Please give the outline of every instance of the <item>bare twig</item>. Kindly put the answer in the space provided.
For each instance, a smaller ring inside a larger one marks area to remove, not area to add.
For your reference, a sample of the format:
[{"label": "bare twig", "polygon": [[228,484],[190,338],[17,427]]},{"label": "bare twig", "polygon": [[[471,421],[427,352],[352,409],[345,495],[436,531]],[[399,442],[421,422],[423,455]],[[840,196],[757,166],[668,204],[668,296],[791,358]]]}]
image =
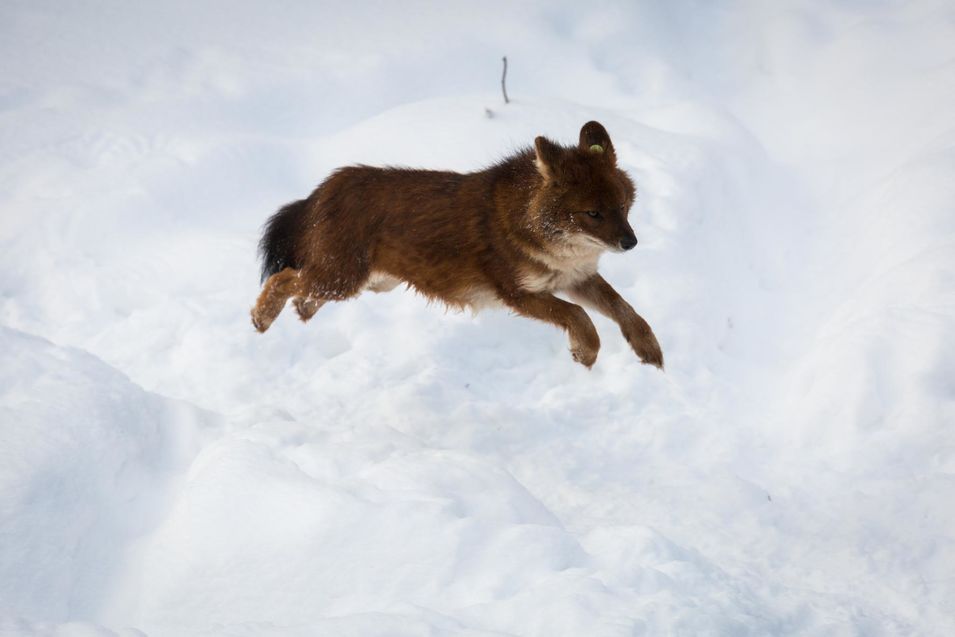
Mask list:
[{"label": "bare twig", "polygon": [[507,58],[505,55],[503,58],[503,70],[501,84],[503,94],[505,103],[509,103],[509,99],[507,94],[506,87],[507,63]]}]

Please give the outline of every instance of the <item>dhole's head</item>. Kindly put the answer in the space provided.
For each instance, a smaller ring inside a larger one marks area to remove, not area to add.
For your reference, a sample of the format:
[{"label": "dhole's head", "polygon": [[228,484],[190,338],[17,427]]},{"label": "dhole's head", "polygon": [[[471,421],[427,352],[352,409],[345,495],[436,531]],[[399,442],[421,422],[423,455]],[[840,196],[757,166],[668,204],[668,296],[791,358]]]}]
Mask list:
[{"label": "dhole's head", "polygon": [[624,251],[633,248],[638,242],[628,219],[628,213],[635,196],[635,187],[629,176],[617,167],[614,147],[605,128],[594,120],[582,126],[577,147],[563,147],[542,136],[535,139],[536,164],[543,181],[531,204],[531,212],[551,241],[561,243],[577,249]]}]

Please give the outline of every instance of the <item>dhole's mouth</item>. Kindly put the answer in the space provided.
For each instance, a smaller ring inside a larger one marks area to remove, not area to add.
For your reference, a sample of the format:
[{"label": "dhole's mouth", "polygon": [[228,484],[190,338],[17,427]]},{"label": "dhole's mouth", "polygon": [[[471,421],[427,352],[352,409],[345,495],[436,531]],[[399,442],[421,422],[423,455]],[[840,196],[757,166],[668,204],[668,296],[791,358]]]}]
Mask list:
[{"label": "dhole's mouth", "polygon": [[580,233],[572,236],[571,243],[575,244],[580,247],[593,248],[601,250],[622,251],[619,247],[605,242],[591,235]]},{"label": "dhole's mouth", "polygon": [[591,247],[616,253],[622,253],[630,250],[637,245],[637,241],[635,237],[631,238],[626,238],[613,243],[602,240],[590,235],[581,234],[577,240],[578,244],[582,246]]}]

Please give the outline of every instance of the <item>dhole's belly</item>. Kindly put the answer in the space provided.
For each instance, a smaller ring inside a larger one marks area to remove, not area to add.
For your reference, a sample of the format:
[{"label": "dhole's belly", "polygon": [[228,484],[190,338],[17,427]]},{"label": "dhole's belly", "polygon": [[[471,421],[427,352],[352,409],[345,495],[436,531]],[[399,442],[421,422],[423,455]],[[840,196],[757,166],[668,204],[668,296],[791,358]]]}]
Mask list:
[{"label": "dhole's belly", "polygon": [[[499,307],[503,305],[498,296],[491,287],[473,286],[459,291],[449,297],[438,297],[449,305],[469,309],[474,312],[495,307]],[[405,281],[398,277],[381,271],[373,271],[363,289],[378,293],[389,292]],[[418,288],[413,281],[408,281],[411,286]],[[427,289],[421,291],[430,296]]]},{"label": "dhole's belly", "polygon": [[378,271],[373,271],[363,289],[378,293],[387,292],[392,290],[399,285],[402,281],[398,278],[386,273]]},{"label": "dhole's belly", "polygon": [[503,304],[498,295],[491,288],[473,288],[465,294],[466,299],[464,303],[472,312],[478,312],[482,310],[503,307]]}]

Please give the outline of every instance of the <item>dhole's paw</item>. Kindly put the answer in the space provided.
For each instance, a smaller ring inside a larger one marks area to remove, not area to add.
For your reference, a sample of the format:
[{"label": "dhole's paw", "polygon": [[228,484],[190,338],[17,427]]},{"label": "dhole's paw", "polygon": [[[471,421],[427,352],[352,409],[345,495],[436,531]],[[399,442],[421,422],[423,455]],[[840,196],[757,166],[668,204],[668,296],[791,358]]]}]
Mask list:
[{"label": "dhole's paw", "polygon": [[635,330],[630,333],[625,335],[629,343],[635,352],[644,364],[652,365],[662,370],[664,366],[663,355],[659,344],[648,324],[645,329]]},{"label": "dhole's paw", "polygon": [[299,317],[302,322],[306,322],[312,318],[321,306],[321,304],[318,300],[310,298],[296,297],[293,302],[294,306]]},{"label": "dhole's paw", "polygon": [[572,348],[571,351],[573,360],[583,365],[589,369],[593,366],[597,358],[598,350],[591,350],[580,348]]},{"label": "dhole's paw", "polygon": [[255,328],[258,332],[263,333],[268,329],[271,324],[272,320],[267,320],[257,314],[254,307],[251,312],[250,311],[252,323]]},{"label": "dhole's paw", "polygon": [[590,369],[596,361],[600,346],[599,337],[591,325],[590,329],[583,332],[571,335],[571,346],[570,350],[574,360],[579,363]]}]

